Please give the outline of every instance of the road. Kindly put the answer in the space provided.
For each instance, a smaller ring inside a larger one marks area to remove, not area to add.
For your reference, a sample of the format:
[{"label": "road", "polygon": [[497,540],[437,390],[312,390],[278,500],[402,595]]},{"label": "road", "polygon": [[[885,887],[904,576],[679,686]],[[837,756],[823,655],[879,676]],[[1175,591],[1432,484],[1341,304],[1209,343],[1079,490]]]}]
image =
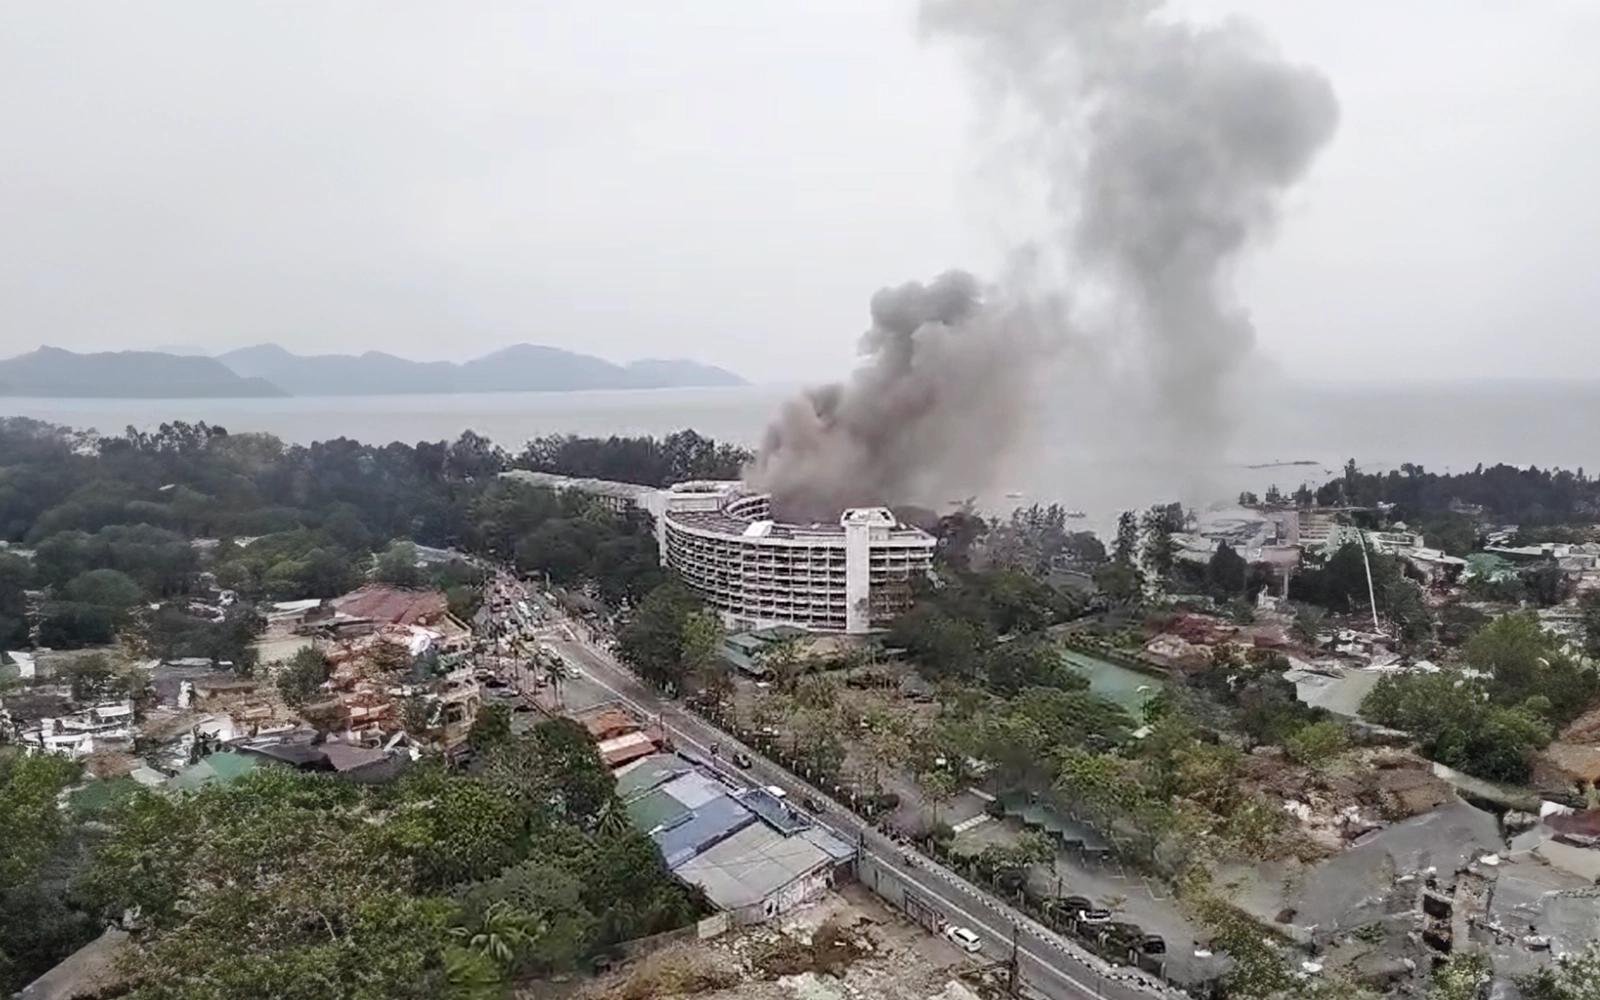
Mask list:
[{"label": "road", "polygon": [[[510,588],[513,599],[497,603],[514,606],[517,592],[541,607],[544,624],[537,629],[538,639],[561,657],[569,671],[656,723],[678,746],[696,752],[734,784],[776,785],[797,801],[807,797],[826,806],[822,823],[843,839],[857,843],[861,851],[860,876],[882,892],[885,879],[902,894],[912,892],[947,921],[970,928],[982,940],[984,956],[998,962],[1010,958],[1014,939],[1022,985],[1052,1000],[1146,1000],[1156,993],[1184,996],[1133,970],[1106,964],[1020,912],[921,855],[893,841],[817,789],[644,684],[586,636],[583,625],[565,619],[520,584],[502,576],[496,588]],[[753,762],[749,769],[734,768],[726,759],[741,748]],[[718,757],[711,754],[713,744],[723,748]]]}]

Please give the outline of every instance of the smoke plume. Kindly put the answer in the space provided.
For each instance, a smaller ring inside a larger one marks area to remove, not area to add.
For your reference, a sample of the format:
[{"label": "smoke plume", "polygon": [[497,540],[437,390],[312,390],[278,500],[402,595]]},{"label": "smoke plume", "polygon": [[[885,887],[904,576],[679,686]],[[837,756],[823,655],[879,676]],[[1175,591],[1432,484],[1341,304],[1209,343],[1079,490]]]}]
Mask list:
[{"label": "smoke plume", "polygon": [[[1300,179],[1337,124],[1337,103],[1325,78],[1287,62],[1241,21],[1201,27],[1173,19],[1162,0],[923,0],[923,28],[964,43],[995,127],[1043,183],[1047,208],[1044,233],[1029,258],[1048,257],[1065,277],[1041,296],[1037,268],[1008,275],[990,290],[960,272],[878,293],[872,303],[873,327],[861,341],[865,361],[847,382],[816,389],[787,404],[769,430],[747,477],[772,493],[780,511],[825,516],[847,505],[881,502],[932,502],[989,488],[998,463],[1017,439],[1046,352],[1080,345],[1079,357],[1114,358],[1153,418],[1147,433],[1173,458],[1222,453],[1230,425],[1230,379],[1254,346],[1254,326],[1232,292],[1232,270],[1241,250],[1273,229],[1284,192]],[[1099,302],[1089,318],[1063,304]]]}]

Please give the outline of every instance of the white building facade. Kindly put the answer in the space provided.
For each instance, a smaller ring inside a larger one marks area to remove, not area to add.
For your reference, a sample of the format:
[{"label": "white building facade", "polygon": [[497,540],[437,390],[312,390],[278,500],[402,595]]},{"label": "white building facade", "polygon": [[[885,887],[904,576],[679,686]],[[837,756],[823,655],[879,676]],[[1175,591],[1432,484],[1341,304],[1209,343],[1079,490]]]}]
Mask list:
[{"label": "white building facade", "polygon": [[646,502],[655,518],[661,560],[731,624],[745,629],[790,624],[812,630],[857,634],[884,627],[910,604],[911,580],[929,574],[936,539],[918,528],[900,523],[888,508],[854,508],[844,511],[837,523],[793,524],[772,520],[768,495],[746,492],[739,483],[685,483],[653,494]]},{"label": "white building facade", "polygon": [[910,604],[911,581],[930,573],[936,540],[923,530],[900,522],[887,507],[845,509],[837,523],[793,524],[772,519],[768,494],[752,492],[739,481],[690,481],[659,490],[630,484],[515,471],[502,474],[542,488],[579,490],[601,498],[614,509],[640,508],[653,515],[660,559],[733,627],[749,629],[791,624],[808,630],[857,634],[885,627]]}]

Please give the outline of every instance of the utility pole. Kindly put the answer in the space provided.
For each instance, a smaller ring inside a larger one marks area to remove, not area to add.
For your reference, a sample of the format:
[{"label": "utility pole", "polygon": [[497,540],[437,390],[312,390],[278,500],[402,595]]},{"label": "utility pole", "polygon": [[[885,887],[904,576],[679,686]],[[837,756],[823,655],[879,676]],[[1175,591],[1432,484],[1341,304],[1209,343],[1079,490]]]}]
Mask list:
[{"label": "utility pole", "polygon": [[1369,599],[1375,633],[1381,630],[1375,600],[1375,594],[1368,552],[1367,534],[1365,529],[1358,528],[1362,546],[1362,551],[1369,593]]},{"label": "utility pole", "polygon": [[1011,951],[1008,963],[1008,972],[1007,991],[1009,995],[1014,996],[1018,995],[1019,936],[1019,926],[1013,922],[1012,930]]}]

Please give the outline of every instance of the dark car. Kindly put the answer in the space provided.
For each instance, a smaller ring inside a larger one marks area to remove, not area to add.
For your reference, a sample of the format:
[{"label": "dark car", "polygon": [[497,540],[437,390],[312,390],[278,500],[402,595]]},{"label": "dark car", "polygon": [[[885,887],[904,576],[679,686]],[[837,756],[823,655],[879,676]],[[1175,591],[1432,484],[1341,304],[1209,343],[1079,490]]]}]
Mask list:
[{"label": "dark car", "polygon": [[818,801],[810,796],[806,796],[801,799],[801,803],[805,809],[813,813],[819,814],[824,812],[824,806]]},{"label": "dark car", "polygon": [[753,762],[749,755],[741,751],[734,753],[732,759],[734,764],[741,768],[750,768]]},{"label": "dark car", "polygon": [[1145,954],[1154,955],[1165,954],[1167,950],[1166,943],[1160,935],[1150,934],[1144,936],[1139,949]]}]

